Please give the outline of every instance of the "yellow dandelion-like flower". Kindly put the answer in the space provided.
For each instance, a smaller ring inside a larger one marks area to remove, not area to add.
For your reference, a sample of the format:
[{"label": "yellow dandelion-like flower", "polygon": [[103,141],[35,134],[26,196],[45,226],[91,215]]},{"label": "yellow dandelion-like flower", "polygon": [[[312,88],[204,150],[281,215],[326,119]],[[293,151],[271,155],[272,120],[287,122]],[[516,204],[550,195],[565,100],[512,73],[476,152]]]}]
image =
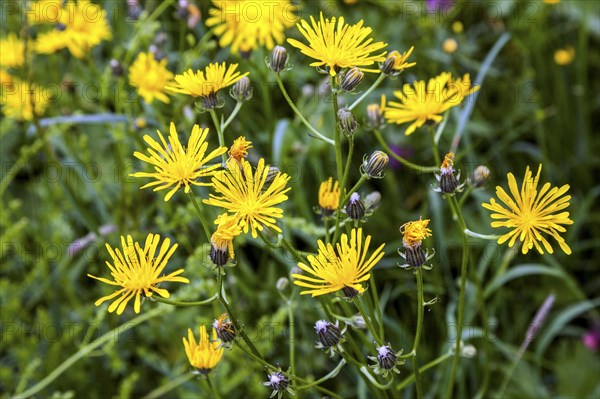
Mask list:
[{"label": "yellow dandelion-like flower", "polygon": [[65,43],[72,55],[78,58],[82,58],[94,47],[100,44],[102,41],[111,39],[111,31],[106,18],[106,12],[102,7],[87,0],[80,0],[76,3],[66,3],[61,11],[59,21],[65,27],[62,32],[65,37]]},{"label": "yellow dandelion-like flower", "polygon": [[179,276],[184,270],[180,269],[170,274],[161,276],[166,265],[178,246],[176,242],[172,247],[170,239],[166,237],[158,249],[161,238],[158,234],[148,234],[143,248],[128,235],[127,238],[121,236],[122,253],[118,248],[112,249],[108,243],[106,247],[112,259],[113,264],[107,261],[106,264],[111,272],[112,280],[88,274],[88,276],[110,285],[123,287],[115,292],[96,301],[94,305],[98,306],[104,302],[117,297],[108,308],[109,313],[116,311],[118,315],[122,314],[128,302],[135,297],[134,308],[135,313],[140,312],[142,294],[146,297],[151,297],[155,293],[166,299],[171,295],[165,288],[159,288],[160,283],[171,282],[189,283],[189,279]]},{"label": "yellow dandelion-like flower", "polygon": [[216,231],[211,237],[211,244],[218,250],[223,252],[228,251],[229,258],[233,259],[235,256],[233,245],[233,239],[242,233],[242,228],[239,224],[239,220],[237,216],[233,215],[229,215],[225,213],[217,217],[214,223],[218,226]]},{"label": "yellow dandelion-like flower", "polygon": [[[348,67],[365,67],[385,60],[385,51],[377,55],[370,54],[384,48],[388,44],[383,42],[374,42],[369,36],[373,30],[368,27],[363,27],[363,19],[353,25],[346,24],[343,17],[330,19],[325,19],[322,12],[318,23],[311,15],[311,25],[304,20],[297,24],[299,30],[308,41],[308,45],[293,39],[288,39],[288,43],[297,48],[308,57],[318,60],[309,65],[317,67],[327,66],[331,76],[335,76],[340,69]],[[363,71],[378,72],[378,70],[362,69]]]},{"label": "yellow dandelion-like flower", "polygon": [[207,140],[208,128],[200,129],[199,125],[194,125],[189,139],[187,148],[184,148],[179,139],[174,123],[172,121],[167,144],[161,132],[157,131],[161,142],[159,143],[148,135],[144,135],[144,140],[151,147],[147,148],[149,156],[137,151],[133,153],[135,157],[154,166],[154,173],[138,172],[130,175],[134,177],[148,177],[156,179],[140,188],[155,187],[153,191],[157,191],[172,187],[165,197],[164,201],[168,201],[183,185],[185,193],[190,193],[190,185],[203,186],[210,186],[210,183],[199,181],[199,178],[213,176],[221,164],[205,165],[210,161],[226,152],[227,147],[219,147],[206,155],[208,145]]},{"label": "yellow dandelion-like flower", "polygon": [[35,51],[40,54],[52,54],[63,49],[67,47],[68,41],[68,36],[64,33],[66,32],[55,29],[39,34],[36,39],[33,46]]},{"label": "yellow dandelion-like flower", "polygon": [[416,62],[407,62],[408,57],[410,56],[414,49],[413,45],[409,50],[403,53],[402,54],[395,50],[391,52],[387,55],[387,59],[391,59],[392,56],[393,60],[392,70],[398,72],[416,65]]},{"label": "yellow dandelion-like flower", "polygon": [[191,329],[188,329],[188,338],[183,337],[183,342],[186,355],[190,364],[197,369],[198,373],[203,374],[208,374],[218,363],[221,360],[224,350],[219,341],[215,330],[212,331],[212,339],[210,339],[205,326],[201,325],[199,329],[200,332],[198,344],[196,341]]},{"label": "yellow dandelion-like flower", "polygon": [[264,159],[260,159],[257,167],[254,173],[249,162],[242,158],[240,163],[231,158],[227,163],[227,169],[214,175],[212,179],[213,188],[219,195],[209,194],[210,198],[202,201],[206,204],[223,208],[237,216],[245,234],[250,229],[254,238],[258,237],[257,230],[262,231],[265,226],[281,233],[281,229],[275,224],[276,219],[283,217],[283,210],[275,206],[287,200],[286,192],[291,188],[285,188],[290,178],[287,174],[278,172],[267,186],[267,178],[269,174],[270,167],[266,165]]},{"label": "yellow dandelion-like flower", "polygon": [[492,221],[491,226],[495,228],[504,227],[512,230],[498,238],[498,244],[502,244],[510,239],[508,244],[511,248],[517,239],[523,243],[522,253],[525,254],[534,247],[542,254],[544,253],[540,241],[548,253],[553,253],[553,249],[543,234],[553,237],[566,254],[571,254],[571,249],[559,234],[567,230],[561,225],[569,225],[573,223],[569,216],[569,212],[557,212],[566,208],[570,205],[571,195],[562,196],[569,190],[570,186],[552,187],[550,183],[545,183],[539,191],[537,189],[542,167],[541,163],[535,179],[527,166],[523,183],[520,192],[513,173],[508,173],[508,183],[512,199],[502,187],[496,186],[496,195],[506,206],[505,208],[492,197],[489,203],[482,203],[483,207],[492,211],[491,218],[500,221]]},{"label": "yellow dandelion-like flower", "polygon": [[406,130],[405,134],[409,135],[429,121],[436,123],[441,122],[443,118],[442,113],[451,108],[460,105],[466,97],[478,90],[479,86],[472,87],[469,74],[465,74],[462,78],[453,80],[450,73],[445,72],[430,80],[427,85],[422,81],[404,85],[402,91],[394,91],[394,95],[402,102],[390,101],[385,113],[386,121],[398,124],[413,122]]},{"label": "yellow dandelion-like flower", "polygon": [[147,103],[151,103],[155,98],[165,103],[171,102],[164,91],[166,85],[170,83],[174,75],[166,68],[167,64],[167,58],[157,61],[151,52],[139,54],[129,70],[129,81],[131,85],[137,88],[138,93]]},{"label": "yellow dandelion-like flower", "polygon": [[575,58],[575,49],[570,45],[564,48],[556,50],[554,54],[554,60],[557,65],[563,66],[571,64]]},{"label": "yellow dandelion-like flower", "polygon": [[213,0],[213,7],[209,11],[209,17],[206,21],[207,27],[214,27],[214,33],[220,37],[218,44],[222,47],[231,46],[231,52],[235,53],[252,51],[261,46],[266,47],[269,51],[277,44],[283,43],[285,30],[293,26],[298,18],[295,14],[297,7],[289,0]]},{"label": "yellow dandelion-like flower", "polygon": [[320,207],[325,211],[331,212],[337,209],[339,204],[340,190],[339,185],[337,179],[334,183],[332,176],[329,179],[321,183],[319,190],[318,202]]},{"label": "yellow dandelion-like flower", "polygon": [[24,45],[23,41],[18,38],[14,33],[9,33],[7,36],[0,39],[0,66],[6,68],[13,68],[22,66],[24,62]]},{"label": "yellow dandelion-like flower", "polygon": [[177,93],[186,94],[195,97],[201,97],[210,101],[205,105],[213,107],[216,105],[216,93],[220,90],[233,84],[249,74],[248,72],[242,74],[236,70],[239,64],[232,64],[227,67],[225,61],[222,64],[212,63],[207,66],[204,71],[200,70],[194,72],[190,69],[182,74],[177,74],[174,79],[176,83],[172,86],[166,86],[167,89]]},{"label": "yellow dandelion-like flower", "polygon": [[245,137],[241,136],[239,138],[235,139],[228,153],[230,157],[234,159],[239,162],[243,158],[244,158],[248,155],[248,151],[252,146],[252,142],[245,139]]},{"label": "yellow dandelion-like flower", "polygon": [[31,2],[30,1],[29,8],[26,13],[28,22],[32,25],[46,23],[58,23],[62,12],[67,12],[62,9],[63,0],[40,0]]},{"label": "yellow dandelion-like flower", "polygon": [[2,112],[7,116],[16,119],[28,121],[32,121],[34,113],[38,116],[43,115],[48,105],[49,101],[48,95],[40,89],[37,85],[19,81],[15,79],[9,84],[3,87],[3,93],[0,99],[0,102],[3,106]]},{"label": "yellow dandelion-like flower", "polygon": [[431,236],[431,230],[427,227],[430,221],[429,218],[425,220],[421,220],[408,222],[401,226],[400,231],[403,235],[403,244],[411,246],[420,245],[423,239]]},{"label": "yellow dandelion-like flower", "polygon": [[310,294],[314,297],[342,290],[346,297],[352,297],[366,290],[361,283],[370,279],[370,271],[384,255],[382,250],[385,244],[383,244],[375,250],[371,256],[367,259],[368,248],[372,237],[368,235],[363,242],[362,228],[352,229],[350,237],[346,234],[342,234],[340,241],[335,248],[329,243],[325,244],[319,239],[318,244],[318,252],[316,256],[310,254],[307,258],[310,266],[303,263],[297,265],[309,275],[299,274],[293,274],[294,284],[309,289],[301,292],[301,294]]}]

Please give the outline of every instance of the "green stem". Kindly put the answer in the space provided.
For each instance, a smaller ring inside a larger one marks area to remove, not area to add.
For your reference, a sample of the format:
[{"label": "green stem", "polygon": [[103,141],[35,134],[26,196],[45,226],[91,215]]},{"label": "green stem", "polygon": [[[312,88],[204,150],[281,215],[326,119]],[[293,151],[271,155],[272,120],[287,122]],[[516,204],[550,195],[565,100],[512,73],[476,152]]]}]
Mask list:
[{"label": "green stem", "polygon": [[[451,353],[446,353],[423,366],[419,370],[420,373],[423,373],[429,369],[441,363],[452,356]],[[397,390],[401,390],[407,386],[415,379],[415,375],[413,374],[408,377],[398,384],[396,387]]]},{"label": "green stem", "polygon": [[[219,143],[220,147],[225,147],[223,130],[221,124],[218,119],[218,118],[214,109],[209,109],[209,112],[214,125],[217,132],[218,138]],[[225,165],[227,161],[227,158],[224,152],[221,156],[223,165]]]},{"label": "green stem", "polygon": [[330,243],[330,239],[329,226],[328,220],[330,219],[328,217],[324,217],[323,220],[325,231],[325,237],[326,243]]},{"label": "green stem", "polygon": [[465,233],[466,227],[465,222],[455,196],[450,196],[450,202],[458,217],[459,222],[461,226],[463,241],[463,248],[461,266],[461,274],[460,289],[458,309],[457,327],[456,338],[455,351],[452,363],[449,382],[445,397],[450,399],[452,396],[454,387],[456,371],[460,356],[460,348],[464,314],[464,308],[466,284],[468,257],[469,256],[468,251],[467,234]]},{"label": "green stem", "polygon": [[281,92],[289,105],[300,120],[314,135],[317,138],[331,145],[335,145],[335,142],[329,138],[325,136],[318,131],[311,125],[297,108],[294,103],[291,99],[284,86],[279,73],[276,74],[276,80]]},{"label": "green stem", "polygon": [[286,238],[282,235],[280,239],[280,241],[283,246],[294,258],[296,262],[305,262],[304,258],[300,255],[296,249],[292,246]]},{"label": "green stem", "polygon": [[376,316],[377,314],[376,320],[378,324],[379,330],[379,334],[382,340],[385,340],[385,336],[383,318],[383,313],[382,313],[378,294],[374,276],[374,273],[371,273],[370,279],[370,283],[373,301],[375,305]]},{"label": "green stem", "polygon": [[291,374],[293,377],[295,374],[295,335],[294,314],[293,301],[290,297],[287,301],[288,320],[289,326],[289,360],[290,364]]},{"label": "green stem", "polygon": [[196,199],[193,190],[190,189],[188,195],[192,202],[194,206],[199,217],[200,221],[205,233],[207,240],[210,240],[211,234],[210,235],[209,225],[205,215],[204,214],[201,209],[200,204]]},{"label": "green stem", "polygon": [[243,103],[242,101],[236,103],[236,105],[232,111],[228,118],[223,124],[221,127],[223,133],[225,130],[233,120],[242,107]]},{"label": "green stem", "polygon": [[418,351],[423,323],[424,309],[424,304],[423,281],[421,268],[416,268],[415,272],[417,283],[417,294],[418,298],[417,317],[417,327],[412,351],[413,353],[413,359],[412,359],[416,384],[417,399],[423,399],[423,394],[422,385],[419,370],[417,358]]},{"label": "green stem", "polygon": [[155,298],[156,301],[160,302],[174,306],[186,307],[195,306],[200,306],[209,304],[213,302],[218,299],[218,295],[214,294],[213,296],[205,300],[201,301],[188,302],[184,301],[176,301],[170,300],[157,296]]},{"label": "green stem", "polygon": [[[345,167],[343,172],[341,181],[339,181],[339,186],[341,195],[339,197],[337,210],[335,218],[335,225],[334,244],[339,237],[339,232],[340,222],[343,214],[341,211],[343,206],[346,202],[344,201],[345,197],[344,193],[347,191],[345,189],[351,163],[354,145],[354,137],[350,136],[348,140],[349,142],[349,149]],[[336,164],[337,160],[338,153],[337,152],[338,146],[336,143]],[[337,126],[337,113],[336,116],[336,131],[340,129]],[[341,144],[340,146],[340,157],[341,155]],[[336,133],[336,138],[338,134],[340,133]]]},{"label": "green stem", "polygon": [[376,88],[381,84],[386,77],[386,75],[382,73],[380,75],[372,85],[356,100],[347,108],[350,110],[352,110],[361,102]]},{"label": "green stem", "polygon": [[342,202],[343,203],[347,203],[347,202],[352,194],[357,191],[367,178],[367,176],[365,175],[361,175],[361,177],[359,180],[345,196]]},{"label": "green stem", "polygon": [[427,167],[429,166],[423,166],[415,164],[407,160],[394,152],[388,145],[385,141],[382,136],[381,131],[377,130],[374,130],[375,137],[387,153],[399,162],[400,162],[407,167],[422,173],[431,173],[438,169],[434,166]]},{"label": "green stem", "polygon": [[210,390],[213,395],[213,397],[217,399],[221,399],[221,397],[218,392],[213,385],[211,380],[210,375],[206,375],[206,381],[208,386]]},{"label": "green stem", "polygon": [[336,367],[329,373],[323,377],[308,384],[300,386],[299,386],[294,387],[298,390],[305,389],[318,385],[336,376],[345,364],[347,364],[346,360],[342,358]]},{"label": "green stem", "polygon": [[262,359],[262,357],[256,348],[252,343],[247,336],[245,332],[241,327],[226,298],[225,289],[223,285],[223,280],[222,271],[220,267],[217,271],[217,285],[218,289],[217,294],[219,302],[222,304],[226,311],[235,328],[235,331],[240,334],[240,335],[246,344],[254,354],[258,358]]},{"label": "green stem", "polygon": [[365,322],[375,341],[379,347],[384,346],[383,341],[379,337],[364,307],[364,306],[357,295],[352,302],[354,303],[361,314]]},{"label": "green stem", "polygon": [[460,200],[458,204],[461,210],[466,200],[472,192],[474,190],[474,186],[470,184],[469,184],[467,189],[466,190],[462,195]]},{"label": "green stem", "polygon": [[132,328],[146,321],[159,316],[167,312],[165,308],[155,308],[120,325],[114,329],[109,331],[96,340],[83,347],[64,361],[47,376],[32,387],[20,394],[13,397],[20,399],[30,397],[39,392],[71,367],[75,363],[88,355],[96,349],[109,342],[116,340],[119,335]]},{"label": "green stem", "polygon": [[487,240],[496,241],[501,236],[497,235],[486,235],[477,233],[472,231],[468,229],[465,229],[464,232],[466,234],[469,236],[476,238],[479,238]]}]

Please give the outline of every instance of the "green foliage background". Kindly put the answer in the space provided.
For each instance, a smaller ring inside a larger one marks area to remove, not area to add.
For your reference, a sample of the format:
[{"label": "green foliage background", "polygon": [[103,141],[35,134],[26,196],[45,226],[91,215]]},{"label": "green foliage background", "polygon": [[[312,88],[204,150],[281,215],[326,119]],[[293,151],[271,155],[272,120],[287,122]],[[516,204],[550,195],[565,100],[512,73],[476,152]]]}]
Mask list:
[{"label": "green foliage background", "polygon": [[[302,250],[313,251],[321,223],[313,211],[319,182],[336,173],[332,148],[308,136],[283,99],[263,61],[267,53],[259,50],[244,60],[220,48],[201,22],[191,30],[178,18],[173,4],[153,23],[128,19],[125,2],[104,1],[114,38],[94,49],[89,59],[78,60],[66,53],[35,57],[32,74],[40,85],[61,84],[45,116],[67,116],[70,123],[52,123],[41,137],[30,124],[4,118],[0,124],[2,171],[0,279],[1,318],[0,393],[8,397],[42,380],[72,354],[135,316],[131,307],[119,318],[92,303],[110,290],[85,275],[107,275],[105,241],[115,247],[120,234],[131,234],[140,241],[149,231],[171,237],[181,245],[169,267],[184,267],[191,285],[169,287],[179,299],[196,300],[210,296],[215,288],[202,231],[192,206],[180,192],[168,203],[126,174],[145,168],[131,154],[146,147],[140,138],[175,121],[181,136],[196,123],[212,127],[209,115],[195,112],[191,98],[173,95],[171,104],[144,104],[122,78],[112,77],[108,61],[147,50],[157,32],[167,33],[165,50],[171,72],[202,67],[213,61],[239,62],[241,71],[250,71],[255,93],[225,134],[228,143],[242,134],[255,143],[249,159],[264,158],[292,176],[290,196],[282,223],[286,236]],[[478,349],[475,359],[463,359],[456,392],[463,398],[496,393],[538,307],[551,292],[557,297],[554,307],[520,363],[505,394],[516,398],[599,397],[599,356],[582,345],[581,335],[600,321],[598,311],[600,236],[599,194],[600,26],[599,5],[592,1],[564,1],[554,7],[538,1],[504,1],[484,3],[458,1],[450,14],[426,13],[422,1],[361,1],[353,5],[331,2],[302,2],[301,15],[342,15],[351,23],[363,18],[378,40],[388,41],[390,49],[406,50],[413,45],[416,64],[397,80],[387,80],[356,111],[357,118],[364,121],[366,105],[416,79],[427,79],[445,71],[476,76],[486,55],[503,32],[511,35],[487,73],[455,161],[465,177],[480,163],[493,171],[489,183],[467,200],[464,210],[470,229],[491,234],[488,212],[479,205],[490,198],[496,185],[506,186],[506,173],[513,172],[521,180],[526,167],[543,163],[542,179],[555,185],[570,184],[572,225],[564,235],[574,254],[515,254],[507,268],[500,267],[510,250],[494,243],[474,240],[468,286],[465,338]],[[425,299],[439,298],[426,312],[420,359],[423,364],[446,352],[452,343],[460,258],[460,235],[446,202],[430,190],[435,178],[400,168],[388,170],[384,179],[369,182],[360,192],[380,191],[382,204],[364,227],[376,243],[386,242],[386,256],[374,270],[385,315],[386,340],[409,351],[416,321],[414,276],[396,267],[401,239],[398,226],[421,216],[431,218],[434,235],[427,244],[437,249],[433,270],[425,274]],[[223,312],[218,304],[200,308],[175,309],[146,301],[142,313],[164,306],[161,314],[96,348],[37,394],[41,397],[138,398],[176,381],[190,370],[180,341],[188,329],[211,321]],[[238,266],[227,273],[229,296],[260,351],[274,364],[287,368],[287,313],[274,284],[295,265],[284,252],[266,249],[261,241],[242,237],[237,240]],[[289,47],[293,69],[281,76],[300,108],[320,130],[332,135],[331,98],[318,94],[322,80],[303,55]],[[226,352],[213,377],[223,397],[266,397],[270,392],[259,384],[267,374],[235,348]],[[297,296],[296,311],[298,375],[320,378],[337,364],[314,347],[313,323],[323,316],[316,300]],[[385,139],[409,152],[412,161],[430,165],[433,160],[426,128],[406,138],[402,126],[387,126]],[[345,397],[368,398],[368,389],[349,366],[325,386]],[[362,128],[356,135],[355,165],[349,183],[358,181],[361,156],[379,148],[371,133]],[[441,396],[449,362],[424,373],[425,389],[430,397]],[[108,224],[117,229],[72,256],[67,253],[68,244]],[[163,397],[208,397],[193,378],[164,393]],[[449,121],[439,145],[442,151],[448,150],[462,109],[449,112]],[[109,116],[100,123],[75,123],[77,115],[126,113],[128,122],[118,123]],[[560,67],[553,62],[553,51],[571,44],[577,54],[572,64]],[[5,12],[1,35],[21,30],[21,16]],[[458,41],[458,51],[450,56],[442,51],[442,41],[450,36]],[[451,24],[457,19],[465,25],[463,33],[452,33]],[[136,129],[134,118],[145,117],[148,127]],[[393,397],[413,397],[413,385]],[[225,96],[224,114],[232,110],[234,101]],[[365,91],[375,78],[369,75],[359,88]],[[147,11],[155,9],[159,2],[142,2]],[[375,346],[364,344],[364,355],[372,354]],[[397,381],[412,373],[407,364]],[[301,392],[302,397],[319,397],[317,392]],[[200,3],[202,15],[207,15],[208,2]],[[295,27],[287,35],[298,37]]]}]

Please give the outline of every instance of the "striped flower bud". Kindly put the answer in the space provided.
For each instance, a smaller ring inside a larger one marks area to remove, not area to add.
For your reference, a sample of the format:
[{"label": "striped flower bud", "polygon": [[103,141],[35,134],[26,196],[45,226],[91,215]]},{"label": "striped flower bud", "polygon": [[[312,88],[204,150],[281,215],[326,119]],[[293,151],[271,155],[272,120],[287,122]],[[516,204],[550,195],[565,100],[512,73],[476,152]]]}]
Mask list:
[{"label": "striped flower bud", "polygon": [[253,95],[253,89],[251,85],[250,79],[246,76],[244,76],[238,81],[234,84],[230,90],[230,96],[238,102],[243,102],[247,101],[251,99]]},{"label": "striped flower bud", "polygon": [[361,220],[364,216],[366,212],[365,206],[358,193],[355,192],[351,195],[347,206],[346,207],[346,214],[352,219],[357,220]]},{"label": "striped flower bud", "polygon": [[370,179],[375,178],[383,178],[383,172],[389,161],[388,155],[381,151],[377,150],[371,154],[367,159],[366,155],[361,168],[361,172],[365,175]]},{"label": "striped flower bud", "polygon": [[344,77],[341,84],[342,89],[346,91],[351,91],[355,89],[362,81],[364,77],[364,73],[357,68],[358,67],[353,67],[345,73]]},{"label": "striped flower bud", "polygon": [[282,46],[277,45],[272,50],[270,62],[268,62],[268,65],[271,70],[278,73],[284,70],[286,66],[288,58],[288,54],[286,49]]}]

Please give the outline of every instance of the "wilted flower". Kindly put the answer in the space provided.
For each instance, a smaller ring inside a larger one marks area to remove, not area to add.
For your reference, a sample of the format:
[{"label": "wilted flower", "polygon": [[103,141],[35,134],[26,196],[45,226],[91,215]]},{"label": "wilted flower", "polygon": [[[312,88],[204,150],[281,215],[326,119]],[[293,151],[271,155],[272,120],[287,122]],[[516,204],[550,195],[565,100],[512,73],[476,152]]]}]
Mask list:
[{"label": "wilted flower", "polygon": [[376,364],[369,366],[373,368],[375,373],[387,377],[388,374],[393,372],[399,375],[400,371],[397,367],[399,365],[404,364],[404,360],[398,358],[402,353],[404,351],[394,352],[392,349],[390,344],[386,345],[380,346],[376,348],[377,354],[376,356],[367,356],[371,360],[376,361]]}]

